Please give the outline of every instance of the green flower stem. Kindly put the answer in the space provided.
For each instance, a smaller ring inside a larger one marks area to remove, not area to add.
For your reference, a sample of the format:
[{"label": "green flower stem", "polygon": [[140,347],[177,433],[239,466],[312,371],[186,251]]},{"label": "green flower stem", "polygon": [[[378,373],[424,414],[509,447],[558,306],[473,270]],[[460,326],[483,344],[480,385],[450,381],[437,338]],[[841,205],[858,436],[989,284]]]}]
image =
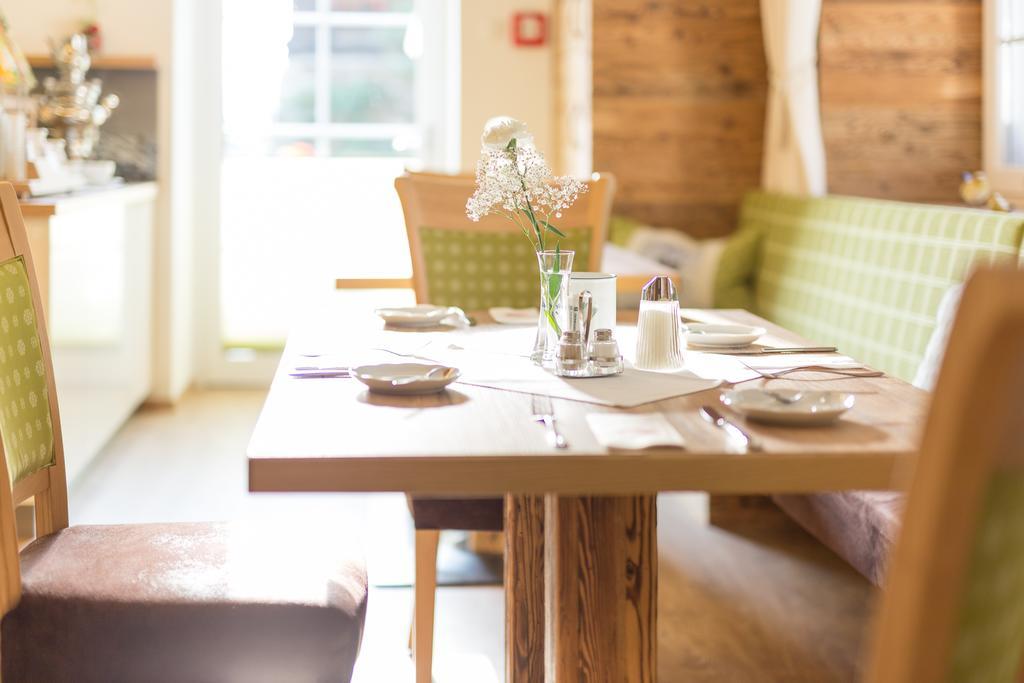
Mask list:
[{"label": "green flower stem", "polygon": [[[507,145],[506,150],[510,155],[516,175],[518,176],[526,203],[526,209],[518,209],[530,220],[537,238],[539,247],[538,251],[545,251],[544,233],[549,229],[562,237],[563,235],[549,223],[550,213],[547,213],[545,221],[538,221],[538,219],[530,201],[525,181],[525,175],[519,170],[518,159],[518,147],[516,139],[512,138]],[[546,230],[541,230],[540,223],[544,224]]]},{"label": "green flower stem", "polygon": [[[556,272],[551,273],[544,273],[543,278],[546,285],[542,288],[543,308],[543,313],[553,331],[554,331],[557,337],[561,337],[561,328],[554,316],[554,312],[561,289],[561,285],[563,276]],[[559,265],[556,260],[556,267]]]}]

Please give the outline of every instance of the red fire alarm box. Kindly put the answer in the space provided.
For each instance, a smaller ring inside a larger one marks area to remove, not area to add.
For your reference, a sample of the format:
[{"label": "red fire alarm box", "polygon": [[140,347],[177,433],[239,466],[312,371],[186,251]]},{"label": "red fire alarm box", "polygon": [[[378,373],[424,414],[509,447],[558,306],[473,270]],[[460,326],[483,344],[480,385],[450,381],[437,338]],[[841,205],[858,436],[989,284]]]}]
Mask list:
[{"label": "red fire alarm box", "polygon": [[512,39],[515,46],[537,47],[545,45],[547,41],[547,15],[542,12],[515,12],[512,17]]}]

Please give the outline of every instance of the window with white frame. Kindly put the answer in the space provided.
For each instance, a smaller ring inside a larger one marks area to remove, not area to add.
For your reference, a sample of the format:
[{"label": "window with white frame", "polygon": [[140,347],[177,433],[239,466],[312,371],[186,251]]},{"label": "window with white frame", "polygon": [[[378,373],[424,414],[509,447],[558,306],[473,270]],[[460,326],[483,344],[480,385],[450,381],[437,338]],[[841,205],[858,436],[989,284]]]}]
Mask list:
[{"label": "window with white frame", "polygon": [[336,292],[337,280],[371,283],[408,278],[411,267],[401,208],[393,182],[407,167],[446,171],[458,157],[457,0],[222,0],[220,39],[221,145],[199,153],[219,163],[219,192],[215,208],[220,226],[219,239],[210,241],[217,253],[204,272],[206,344],[201,354],[205,381],[248,381],[257,365],[271,367],[292,323],[323,298],[342,299],[350,307],[412,302],[412,291]]},{"label": "window with white frame", "polygon": [[285,156],[344,157],[412,157],[420,145],[415,92],[416,62],[423,52],[422,29],[411,0],[294,0],[291,14],[292,32],[287,48],[288,57],[277,108],[266,138],[269,154]]},{"label": "window with white frame", "polygon": [[984,10],[985,14],[984,143],[985,167],[994,188],[1017,200],[1024,198],[1024,3],[1020,0],[985,0]]}]

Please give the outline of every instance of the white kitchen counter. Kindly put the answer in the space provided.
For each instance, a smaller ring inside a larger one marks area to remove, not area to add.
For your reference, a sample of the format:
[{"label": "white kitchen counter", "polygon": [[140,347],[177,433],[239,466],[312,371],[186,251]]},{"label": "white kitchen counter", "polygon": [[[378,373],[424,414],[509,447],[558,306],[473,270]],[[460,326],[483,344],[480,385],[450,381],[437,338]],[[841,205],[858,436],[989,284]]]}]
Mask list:
[{"label": "white kitchen counter", "polygon": [[154,208],[158,192],[157,183],[136,183],[86,189],[67,194],[32,199],[21,202],[43,303],[52,348],[68,480],[71,484],[114,434],[150,394],[152,381],[153,307],[152,303]]}]

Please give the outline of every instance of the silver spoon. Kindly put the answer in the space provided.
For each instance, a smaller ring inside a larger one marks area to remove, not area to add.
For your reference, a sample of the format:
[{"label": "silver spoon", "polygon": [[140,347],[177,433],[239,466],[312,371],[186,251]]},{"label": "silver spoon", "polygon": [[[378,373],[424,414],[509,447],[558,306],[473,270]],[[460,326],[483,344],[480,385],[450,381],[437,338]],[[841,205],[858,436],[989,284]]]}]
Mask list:
[{"label": "silver spoon", "polygon": [[782,394],[776,391],[768,391],[765,393],[777,401],[786,405],[791,405],[797,403],[803,398],[804,394],[803,392],[797,392],[790,395]]},{"label": "silver spoon", "polygon": [[421,375],[412,376],[391,380],[391,386],[400,386],[421,381],[426,381],[433,378],[435,374],[443,371],[446,378],[453,368],[438,366]]}]

